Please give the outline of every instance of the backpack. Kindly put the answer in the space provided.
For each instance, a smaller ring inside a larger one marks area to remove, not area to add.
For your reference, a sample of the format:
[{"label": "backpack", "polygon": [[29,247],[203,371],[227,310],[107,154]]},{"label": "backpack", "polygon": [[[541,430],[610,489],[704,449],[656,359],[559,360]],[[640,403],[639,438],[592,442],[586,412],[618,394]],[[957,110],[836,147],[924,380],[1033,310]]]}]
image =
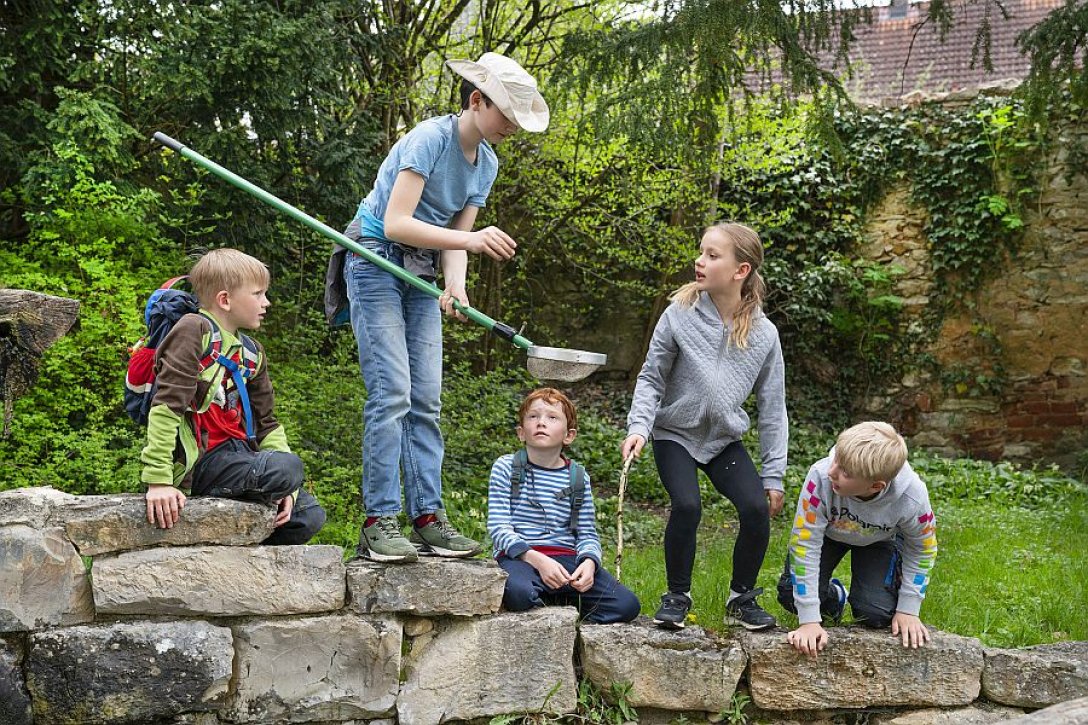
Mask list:
[{"label": "backpack", "polygon": [[[570,528],[572,535],[577,536],[577,522],[580,509],[584,502],[585,492],[585,467],[571,459],[569,467],[570,471],[569,485],[554,494],[557,499],[568,498],[570,503],[571,518]],[[510,476],[511,494],[511,506],[520,496],[522,486],[530,475],[527,452],[523,447],[513,457]]]},{"label": "backpack", "polygon": [[[199,314],[199,306],[194,294],[173,287],[187,278],[187,274],[168,280],[151,294],[145,307],[144,318],[147,333],[130,348],[124,387],[124,405],[129,416],[139,425],[147,425],[149,411],[157,389],[154,370],[154,359],[157,348],[178,321],[187,314]],[[218,362],[230,372],[243,407],[247,437],[252,441],[255,435],[250,404],[245,381],[255,375],[258,367],[259,351],[255,342],[244,334],[238,333],[243,347],[241,365],[221,353],[222,335],[217,323],[209,317],[205,317],[211,324],[211,332],[208,345],[201,357],[199,374]]]}]

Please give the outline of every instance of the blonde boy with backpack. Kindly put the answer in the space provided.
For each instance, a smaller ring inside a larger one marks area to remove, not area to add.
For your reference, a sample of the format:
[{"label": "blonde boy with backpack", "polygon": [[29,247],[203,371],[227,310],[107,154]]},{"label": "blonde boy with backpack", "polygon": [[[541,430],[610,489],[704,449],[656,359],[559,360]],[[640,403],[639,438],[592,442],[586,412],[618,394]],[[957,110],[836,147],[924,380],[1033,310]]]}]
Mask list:
[{"label": "blonde boy with backpack", "polygon": [[167,529],[177,523],[187,498],[180,488],[189,487],[192,496],[213,496],[262,502],[278,507],[274,531],[264,544],[303,544],[323,526],[326,514],[312,495],[303,489],[303,462],[290,451],[284,430],[273,415],[273,392],[263,348],[239,332],[239,328],[258,329],[270,303],[266,295],[270,277],[264,263],[235,249],[218,249],[207,253],[193,266],[189,279],[199,303],[199,313],[183,315],[171,328],[154,353],[154,384],[147,416],[147,441],[141,455],[141,480],[148,488],[146,495],[148,522]]}]

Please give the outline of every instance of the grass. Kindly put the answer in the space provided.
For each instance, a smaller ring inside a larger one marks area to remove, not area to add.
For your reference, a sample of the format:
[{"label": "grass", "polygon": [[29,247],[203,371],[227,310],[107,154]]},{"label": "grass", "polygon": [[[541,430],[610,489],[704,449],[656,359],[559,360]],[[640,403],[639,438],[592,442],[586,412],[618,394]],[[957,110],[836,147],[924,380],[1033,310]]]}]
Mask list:
[{"label": "grass", "polygon": [[[987,646],[1012,647],[1088,638],[1088,544],[1088,497],[1082,494],[1061,500],[1057,505],[1029,508],[994,502],[936,502],[940,551],[931,584],[921,614],[923,622],[936,629],[978,638]],[[713,500],[717,493],[706,493],[693,579],[694,623],[720,632],[732,566],[731,561],[736,523],[728,507]],[[645,614],[652,615],[665,588],[663,551],[660,544],[645,543],[636,547],[625,546],[621,579],[640,596]],[[773,521],[770,546],[757,583],[765,590],[760,602],[785,627],[795,627],[798,621],[776,602],[775,591],[790,531],[787,514]],[[849,584],[848,557],[836,572],[838,577]],[[606,567],[614,568],[611,554],[606,559]]]}]

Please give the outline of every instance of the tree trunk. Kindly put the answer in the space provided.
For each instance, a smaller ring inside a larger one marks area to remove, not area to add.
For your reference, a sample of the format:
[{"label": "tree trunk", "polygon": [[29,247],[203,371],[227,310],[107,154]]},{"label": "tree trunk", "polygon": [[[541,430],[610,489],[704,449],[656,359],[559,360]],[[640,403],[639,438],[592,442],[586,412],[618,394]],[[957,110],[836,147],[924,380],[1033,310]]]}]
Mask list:
[{"label": "tree trunk", "polygon": [[68,331],[78,316],[80,303],[75,300],[47,295],[25,290],[0,289],[0,397],[4,407],[3,438],[8,436],[14,401],[37,381],[39,361],[45,350]]}]

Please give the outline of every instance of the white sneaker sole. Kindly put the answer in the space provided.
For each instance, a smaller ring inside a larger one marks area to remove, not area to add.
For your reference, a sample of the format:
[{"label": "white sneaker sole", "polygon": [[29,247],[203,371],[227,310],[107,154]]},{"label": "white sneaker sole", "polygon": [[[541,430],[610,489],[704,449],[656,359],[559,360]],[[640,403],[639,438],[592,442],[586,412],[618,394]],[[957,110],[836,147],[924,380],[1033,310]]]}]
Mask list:
[{"label": "white sneaker sole", "polygon": [[364,557],[375,562],[386,563],[415,563],[418,559],[418,554],[393,555],[381,554],[367,548]]},{"label": "white sneaker sole", "polygon": [[421,543],[417,544],[413,543],[419,555],[446,558],[467,558],[479,554],[483,548],[477,547],[476,549],[465,551],[452,550]]},{"label": "white sneaker sole", "polygon": [[665,620],[660,620],[655,618],[653,621],[654,624],[663,629],[678,630],[685,628],[685,622],[676,622]]},{"label": "white sneaker sole", "polygon": [[773,628],[777,626],[777,622],[761,625],[755,625],[747,623],[737,618],[727,615],[725,618],[725,624],[732,626],[740,626],[750,631],[759,631]]}]

